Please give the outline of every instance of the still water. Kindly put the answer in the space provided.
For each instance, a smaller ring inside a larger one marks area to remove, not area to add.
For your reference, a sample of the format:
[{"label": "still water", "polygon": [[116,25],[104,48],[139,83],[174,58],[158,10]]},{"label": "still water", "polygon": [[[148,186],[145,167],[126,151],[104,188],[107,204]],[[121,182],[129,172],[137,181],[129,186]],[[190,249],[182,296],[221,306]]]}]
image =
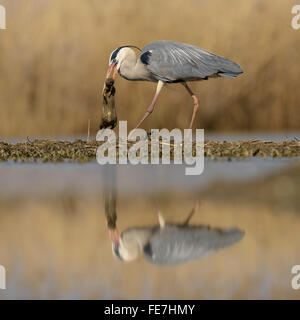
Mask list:
[{"label": "still water", "polygon": [[[112,170],[95,162],[83,164],[22,164],[0,163],[0,204],[0,264],[7,269],[7,290],[0,290],[0,299],[48,298],[119,299],[161,299],[280,298],[300,299],[300,291],[291,287],[293,265],[300,264],[300,218],[298,202],[299,183],[299,159],[250,159],[238,161],[215,161],[206,159],[204,173],[197,177],[185,176],[183,166],[171,165],[119,166]],[[114,216],[122,241],[122,246],[115,228],[109,233],[108,222],[109,215]]]}]

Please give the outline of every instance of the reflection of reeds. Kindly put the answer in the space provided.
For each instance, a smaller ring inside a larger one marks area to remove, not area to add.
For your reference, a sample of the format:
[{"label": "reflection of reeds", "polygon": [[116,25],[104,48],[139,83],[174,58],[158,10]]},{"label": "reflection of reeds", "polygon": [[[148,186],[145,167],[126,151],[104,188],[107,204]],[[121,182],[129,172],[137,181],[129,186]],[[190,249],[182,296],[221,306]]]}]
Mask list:
[{"label": "reflection of reeds", "polygon": [[[2,200],[0,220],[0,262],[6,267],[8,275],[8,290],[1,292],[0,297],[25,298],[158,298],[298,298],[300,293],[290,288],[291,266],[298,263],[300,245],[299,218],[286,212],[274,215],[268,207],[214,204],[210,201],[202,201],[198,211],[191,220],[191,224],[206,224],[216,227],[225,227],[236,226],[246,231],[244,239],[233,247],[221,251],[199,261],[176,267],[161,268],[151,265],[142,259],[135,264],[124,264],[112,256],[110,241],[108,237],[104,215],[104,204],[99,197],[74,197],[67,195],[51,200]],[[118,220],[120,231],[132,226],[157,224],[157,212],[151,200],[142,197],[119,200]],[[192,200],[168,196],[164,201],[160,201],[160,209],[168,221],[182,222],[193,204]]]},{"label": "reflection of reeds", "polygon": [[[110,52],[119,45],[130,44],[141,46],[152,40],[167,39],[191,43],[232,59],[240,64],[246,72],[236,80],[212,80],[193,85],[199,95],[201,108],[196,123],[197,127],[223,130],[240,129],[299,129],[300,122],[298,108],[300,93],[298,89],[298,54],[300,50],[299,33],[290,27],[292,0],[239,1],[233,0],[198,1],[190,0],[183,2],[179,0],[161,2],[157,0],[146,2],[131,0],[121,3],[117,1],[91,0],[87,1],[33,0],[20,1],[14,0],[2,0],[8,12],[8,29],[0,33],[0,114],[0,135],[62,134],[86,133],[87,119],[92,119],[92,130],[96,132],[100,119],[100,94]],[[192,104],[185,92],[179,88],[180,92],[164,90],[156,110],[145,125],[153,127],[186,127],[192,111]],[[154,84],[134,83],[119,79],[116,84],[117,92],[116,99],[119,119],[127,119],[131,128],[135,125],[153,96]]]}]

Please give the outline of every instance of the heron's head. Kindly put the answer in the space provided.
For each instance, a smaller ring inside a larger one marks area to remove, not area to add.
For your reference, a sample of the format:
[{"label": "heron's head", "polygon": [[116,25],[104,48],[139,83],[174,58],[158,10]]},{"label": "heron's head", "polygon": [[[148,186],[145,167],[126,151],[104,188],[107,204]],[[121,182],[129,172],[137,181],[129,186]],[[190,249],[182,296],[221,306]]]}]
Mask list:
[{"label": "heron's head", "polygon": [[112,77],[114,81],[116,76],[117,75],[117,71],[119,70],[121,65],[125,60],[136,59],[135,51],[131,48],[133,48],[137,49],[141,51],[142,50],[137,47],[133,46],[121,46],[113,51],[110,56],[109,61],[109,67],[107,72],[106,79],[110,77],[112,71],[113,71],[113,75]]},{"label": "heron's head", "polygon": [[126,235],[120,237],[118,242],[116,242],[112,241],[112,251],[114,255],[115,256],[124,262],[132,262],[138,259],[140,252],[140,250],[137,242],[133,239],[129,239]]}]

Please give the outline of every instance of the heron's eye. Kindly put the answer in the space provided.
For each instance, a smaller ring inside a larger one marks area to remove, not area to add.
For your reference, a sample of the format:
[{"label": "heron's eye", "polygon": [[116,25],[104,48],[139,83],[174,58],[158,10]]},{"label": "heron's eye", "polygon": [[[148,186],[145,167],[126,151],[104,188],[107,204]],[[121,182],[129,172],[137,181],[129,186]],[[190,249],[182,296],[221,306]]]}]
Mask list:
[{"label": "heron's eye", "polygon": [[116,59],[111,59],[113,60],[110,62],[115,63],[118,61]]}]

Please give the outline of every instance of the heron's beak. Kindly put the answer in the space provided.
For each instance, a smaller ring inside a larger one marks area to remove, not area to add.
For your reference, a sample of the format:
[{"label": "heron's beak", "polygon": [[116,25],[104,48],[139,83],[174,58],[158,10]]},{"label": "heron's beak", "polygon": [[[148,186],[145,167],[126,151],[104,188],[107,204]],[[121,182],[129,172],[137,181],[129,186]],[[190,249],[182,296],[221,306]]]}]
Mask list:
[{"label": "heron's beak", "polygon": [[[112,79],[115,80],[117,73],[117,64],[112,63],[109,67],[106,75],[106,79],[110,78],[111,73],[113,70],[113,74]],[[106,85],[104,80],[104,87],[103,85],[102,95],[104,95]]]},{"label": "heron's beak", "polygon": [[113,70],[113,74],[112,79],[115,80],[117,73],[117,64],[112,63],[109,67],[106,75],[106,79],[110,78],[111,73]]},{"label": "heron's beak", "polygon": [[120,238],[119,233],[117,228],[116,228],[112,230],[110,228],[109,233],[109,235],[112,243],[115,248],[119,247],[120,243]]}]

